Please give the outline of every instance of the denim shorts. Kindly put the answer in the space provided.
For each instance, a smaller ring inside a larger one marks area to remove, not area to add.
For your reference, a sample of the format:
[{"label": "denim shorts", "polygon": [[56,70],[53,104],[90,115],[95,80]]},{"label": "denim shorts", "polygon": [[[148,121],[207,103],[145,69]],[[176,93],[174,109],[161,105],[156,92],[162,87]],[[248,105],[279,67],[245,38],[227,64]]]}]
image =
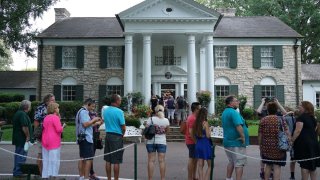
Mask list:
[{"label": "denim shorts", "polygon": [[150,153],[155,152],[162,153],[166,153],[167,145],[161,144],[146,144],[146,148],[149,154]]}]

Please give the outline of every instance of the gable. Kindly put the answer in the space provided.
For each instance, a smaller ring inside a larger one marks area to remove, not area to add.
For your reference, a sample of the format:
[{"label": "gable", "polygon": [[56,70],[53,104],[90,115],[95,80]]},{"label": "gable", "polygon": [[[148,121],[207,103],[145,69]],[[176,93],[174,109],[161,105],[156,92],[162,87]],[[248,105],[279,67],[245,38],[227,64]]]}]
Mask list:
[{"label": "gable", "polygon": [[122,20],[131,19],[192,19],[209,18],[217,19],[220,14],[212,9],[210,9],[192,0],[147,0],[139,4],[120,13],[119,16]]}]

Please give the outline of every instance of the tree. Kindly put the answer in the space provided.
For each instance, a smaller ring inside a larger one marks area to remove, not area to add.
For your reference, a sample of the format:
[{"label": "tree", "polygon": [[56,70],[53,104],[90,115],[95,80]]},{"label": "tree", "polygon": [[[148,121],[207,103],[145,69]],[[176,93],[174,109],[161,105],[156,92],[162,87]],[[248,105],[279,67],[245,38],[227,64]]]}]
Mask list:
[{"label": "tree", "polygon": [[237,10],[236,15],[243,16],[273,16],[277,17],[287,24],[303,36],[304,36],[301,47],[302,57],[302,63],[320,63],[320,0],[254,0],[196,0],[196,1],[205,5],[212,8],[236,8]]},{"label": "tree", "polygon": [[32,29],[32,19],[34,20],[39,17],[53,5],[58,0],[0,0],[0,39],[4,42],[4,47],[0,47],[0,57],[8,57],[8,52],[4,49],[12,49],[16,51],[25,51],[26,55],[30,57],[35,57],[34,49],[30,45],[35,42],[34,38],[39,31]]},{"label": "tree", "polygon": [[4,47],[4,45],[2,41],[0,41],[0,48],[4,49],[4,52],[8,55],[4,56],[0,56],[0,71],[6,71],[11,70],[10,65],[14,64],[13,63],[13,60],[11,56],[10,50],[8,50],[8,49]]}]

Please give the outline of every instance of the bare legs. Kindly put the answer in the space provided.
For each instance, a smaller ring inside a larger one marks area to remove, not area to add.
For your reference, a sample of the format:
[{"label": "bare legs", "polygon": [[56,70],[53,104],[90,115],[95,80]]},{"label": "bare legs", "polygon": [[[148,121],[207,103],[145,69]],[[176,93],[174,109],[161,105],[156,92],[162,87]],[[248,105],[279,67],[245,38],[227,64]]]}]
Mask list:
[{"label": "bare legs", "polygon": [[[152,180],[154,171],[155,158],[156,154],[155,152],[151,152],[153,153],[148,153],[148,179],[151,180]],[[165,178],[166,165],[165,162],[165,153],[158,153],[158,159],[160,171],[161,180],[164,180]]]},{"label": "bare legs", "polygon": [[[113,164],[114,178],[114,180],[118,180],[119,179],[120,165],[121,164]],[[105,166],[107,177],[108,180],[111,180],[111,174],[112,164],[110,162],[106,162],[106,166]]]},{"label": "bare legs", "polygon": [[316,180],[317,175],[316,170],[312,171],[309,171],[311,170],[301,168],[301,170],[302,180],[308,180],[309,175],[310,175],[310,179],[312,180]]},{"label": "bare legs", "polygon": [[269,178],[271,174],[272,166],[273,168],[273,180],[280,180],[281,168],[279,165],[272,165],[266,164],[265,169],[265,180],[269,180]]},{"label": "bare legs", "polygon": [[211,171],[211,160],[206,160],[207,164],[207,170],[205,172],[203,171],[204,165],[204,159],[198,159],[197,162],[198,167],[196,168],[198,168],[199,180],[209,180],[209,178]]},{"label": "bare legs", "polygon": [[189,158],[188,163],[188,180],[192,180],[196,179],[197,163],[197,159],[191,158]]},{"label": "bare legs", "polygon": [[235,168],[236,176],[236,180],[240,180],[242,179],[243,171],[243,167],[234,167],[234,164],[231,162],[229,162],[227,168],[227,178],[231,178],[232,176],[233,171]]},{"label": "bare legs", "polygon": [[80,177],[89,178],[90,168],[91,168],[92,160],[80,160],[78,163],[78,168]]}]

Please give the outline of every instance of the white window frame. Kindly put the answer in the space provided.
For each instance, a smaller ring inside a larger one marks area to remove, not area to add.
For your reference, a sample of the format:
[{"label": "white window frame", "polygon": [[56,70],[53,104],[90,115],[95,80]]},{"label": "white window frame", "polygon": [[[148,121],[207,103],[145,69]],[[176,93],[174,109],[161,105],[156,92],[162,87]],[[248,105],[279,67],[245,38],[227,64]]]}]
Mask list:
[{"label": "white window frame", "polygon": [[[70,77],[67,77],[63,79],[61,85],[61,100],[64,101],[75,101],[76,99],[76,88],[77,82],[74,78]],[[73,95],[72,93],[73,91]],[[66,88],[68,89],[65,89]],[[70,93],[72,94],[69,94]]]},{"label": "white window frame", "polygon": [[125,95],[124,94],[123,89],[123,83],[121,79],[117,77],[113,77],[109,78],[106,84],[106,95],[119,94],[121,96]]},{"label": "white window frame", "polygon": [[[214,87],[216,87],[215,89],[216,93],[216,97],[222,97],[220,98],[226,97],[230,95],[230,86],[228,85],[217,85]],[[223,94],[225,95],[222,95]]]},{"label": "white window frame", "polygon": [[275,68],[275,50],[273,46],[267,46],[265,47],[261,47],[261,54],[260,52],[261,60],[261,68]]},{"label": "white window frame", "polygon": [[162,51],[163,55],[163,65],[175,65],[174,48],[174,46],[172,45],[165,45],[167,46],[163,46],[162,49],[163,53]]},{"label": "white window frame", "polygon": [[260,81],[261,89],[261,97],[267,97],[271,98],[276,96],[276,84],[277,86],[275,79],[272,77],[265,77]]},{"label": "white window frame", "polygon": [[77,67],[77,47],[75,46],[63,46],[62,49],[62,68],[65,69],[76,69]]},{"label": "white window frame", "polygon": [[107,53],[107,68],[114,68],[119,69],[124,67],[123,64],[123,47],[121,46],[108,46]]},{"label": "white window frame", "polygon": [[[217,79],[216,77],[215,84],[215,96],[218,97],[225,97],[229,95],[230,95],[230,89],[231,81],[226,77],[218,77]],[[221,93],[222,87],[225,94],[225,96],[221,96],[222,92]],[[228,91],[228,93],[225,92]]]},{"label": "white window frame", "polygon": [[229,68],[230,66],[230,48],[227,46],[216,46],[215,49],[215,68]]}]

